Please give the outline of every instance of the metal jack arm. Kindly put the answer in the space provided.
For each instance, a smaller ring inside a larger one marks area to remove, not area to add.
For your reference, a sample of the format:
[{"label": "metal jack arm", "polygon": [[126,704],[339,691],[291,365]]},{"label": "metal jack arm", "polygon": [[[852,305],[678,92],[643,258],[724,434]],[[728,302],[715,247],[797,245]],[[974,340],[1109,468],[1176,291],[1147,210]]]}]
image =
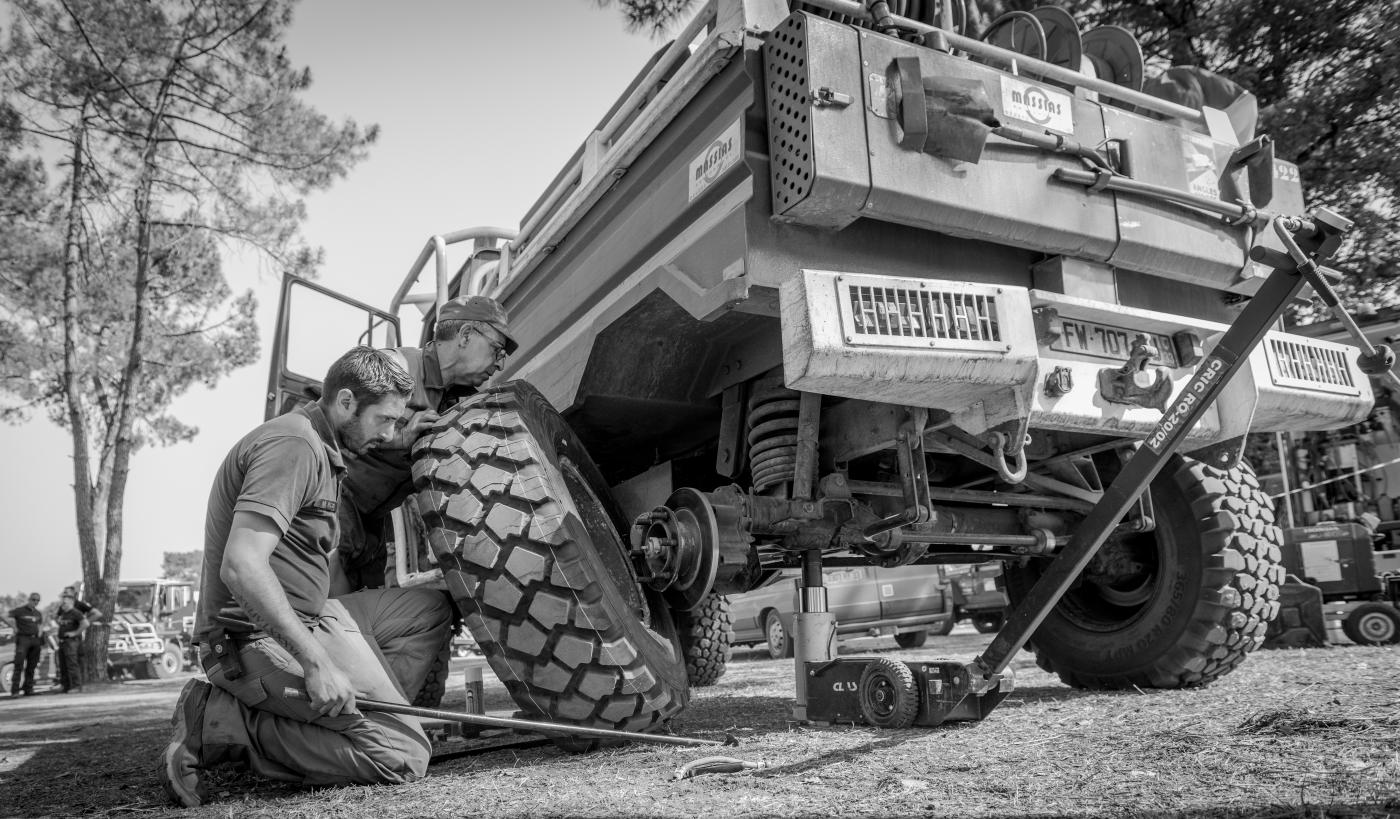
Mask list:
[{"label": "metal jack arm", "polygon": [[1278,264],[1214,349],[1201,363],[1192,378],[1170,403],[1161,420],[1074,533],[1070,541],[1020,603],[1009,613],[1006,623],[983,653],[974,660],[974,671],[988,678],[1005,670],[1016,652],[1021,649],[1111,534],[1120,519],[1124,516],[1181,444],[1187,434],[1251,354],[1287,305],[1309,283],[1330,306],[1338,301],[1325,277],[1316,274],[1318,262],[1336,249],[1341,235],[1351,228],[1349,221],[1320,210],[1310,221],[1276,216],[1273,221],[1290,250],[1290,263]]}]

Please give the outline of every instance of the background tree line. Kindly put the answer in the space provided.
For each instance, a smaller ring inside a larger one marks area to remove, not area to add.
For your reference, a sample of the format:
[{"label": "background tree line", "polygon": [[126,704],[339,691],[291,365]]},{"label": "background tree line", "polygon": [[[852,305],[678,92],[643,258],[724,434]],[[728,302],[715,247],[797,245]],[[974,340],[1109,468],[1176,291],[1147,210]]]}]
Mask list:
[{"label": "background tree line", "polygon": [[[295,4],[289,0],[7,0],[0,9],[10,28],[0,34],[0,389],[8,398],[0,407],[2,419],[17,423],[41,412],[72,436],[73,517],[42,509],[59,527],[76,523],[86,599],[110,613],[122,562],[122,509],[131,459],[142,446],[188,440],[198,429],[169,413],[172,401],[197,383],[211,386],[233,369],[255,361],[259,353],[252,292],[234,294],[222,271],[220,251],[228,246],[256,250],[275,272],[312,273],[319,255],[299,240],[305,194],[331,186],[365,156],[377,129],[328,119],[300,99],[311,80],[309,71],[290,62],[282,45]],[[105,631],[92,628],[86,648],[90,679],[105,666]]]}]

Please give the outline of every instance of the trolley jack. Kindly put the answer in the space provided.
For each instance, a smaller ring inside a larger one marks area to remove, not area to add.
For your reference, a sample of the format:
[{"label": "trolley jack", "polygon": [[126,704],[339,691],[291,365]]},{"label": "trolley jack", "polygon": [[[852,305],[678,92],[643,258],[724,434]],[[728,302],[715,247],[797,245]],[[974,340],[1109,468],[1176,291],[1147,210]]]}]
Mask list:
[{"label": "trolley jack", "polygon": [[[882,727],[934,726],[950,720],[976,720],[985,717],[1015,687],[1008,666],[1087,565],[1236,373],[1292,300],[1309,284],[1358,341],[1363,351],[1357,366],[1368,375],[1383,375],[1400,382],[1390,370],[1395,358],[1389,347],[1371,345],[1342,308],[1322,265],[1336,250],[1353,223],[1322,208],[1305,218],[1272,215],[1215,201],[1214,206],[1242,208],[1238,216],[1271,225],[1288,253],[1254,247],[1249,257],[1272,268],[1272,272],[1179,393],[1169,402],[1161,419],[1024,598],[1008,612],[1005,623],[985,650],[969,665],[945,660],[905,664],[886,658],[834,658],[834,622],[826,609],[819,550],[807,552],[796,629],[796,719],[822,722],[864,722]],[[1243,453],[1242,437],[1194,452],[1195,456],[1221,469],[1235,466]]]}]

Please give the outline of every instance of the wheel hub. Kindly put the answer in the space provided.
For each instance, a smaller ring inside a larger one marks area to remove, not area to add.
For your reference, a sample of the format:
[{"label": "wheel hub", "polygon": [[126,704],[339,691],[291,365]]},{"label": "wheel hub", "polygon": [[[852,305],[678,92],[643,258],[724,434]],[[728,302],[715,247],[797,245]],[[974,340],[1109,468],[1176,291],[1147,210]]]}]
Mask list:
[{"label": "wheel hub", "polygon": [[742,508],[716,493],[708,494],[688,487],[674,492],[666,503],[637,518],[630,531],[631,555],[640,581],[665,594],[669,603],[681,610],[695,610],[710,592],[727,593],[744,590],[748,587],[735,588],[733,581],[744,575],[748,566],[751,538],[742,525]]}]

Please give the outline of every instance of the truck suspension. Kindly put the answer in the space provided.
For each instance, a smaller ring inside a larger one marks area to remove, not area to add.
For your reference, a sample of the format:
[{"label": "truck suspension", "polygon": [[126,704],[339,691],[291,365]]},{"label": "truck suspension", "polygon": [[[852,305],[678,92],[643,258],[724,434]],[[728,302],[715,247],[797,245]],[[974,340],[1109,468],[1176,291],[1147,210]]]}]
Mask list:
[{"label": "truck suspension", "polygon": [[780,377],[761,380],[755,383],[747,406],[749,462],[753,486],[757,492],[794,479],[798,457],[800,393],[784,387]]}]

